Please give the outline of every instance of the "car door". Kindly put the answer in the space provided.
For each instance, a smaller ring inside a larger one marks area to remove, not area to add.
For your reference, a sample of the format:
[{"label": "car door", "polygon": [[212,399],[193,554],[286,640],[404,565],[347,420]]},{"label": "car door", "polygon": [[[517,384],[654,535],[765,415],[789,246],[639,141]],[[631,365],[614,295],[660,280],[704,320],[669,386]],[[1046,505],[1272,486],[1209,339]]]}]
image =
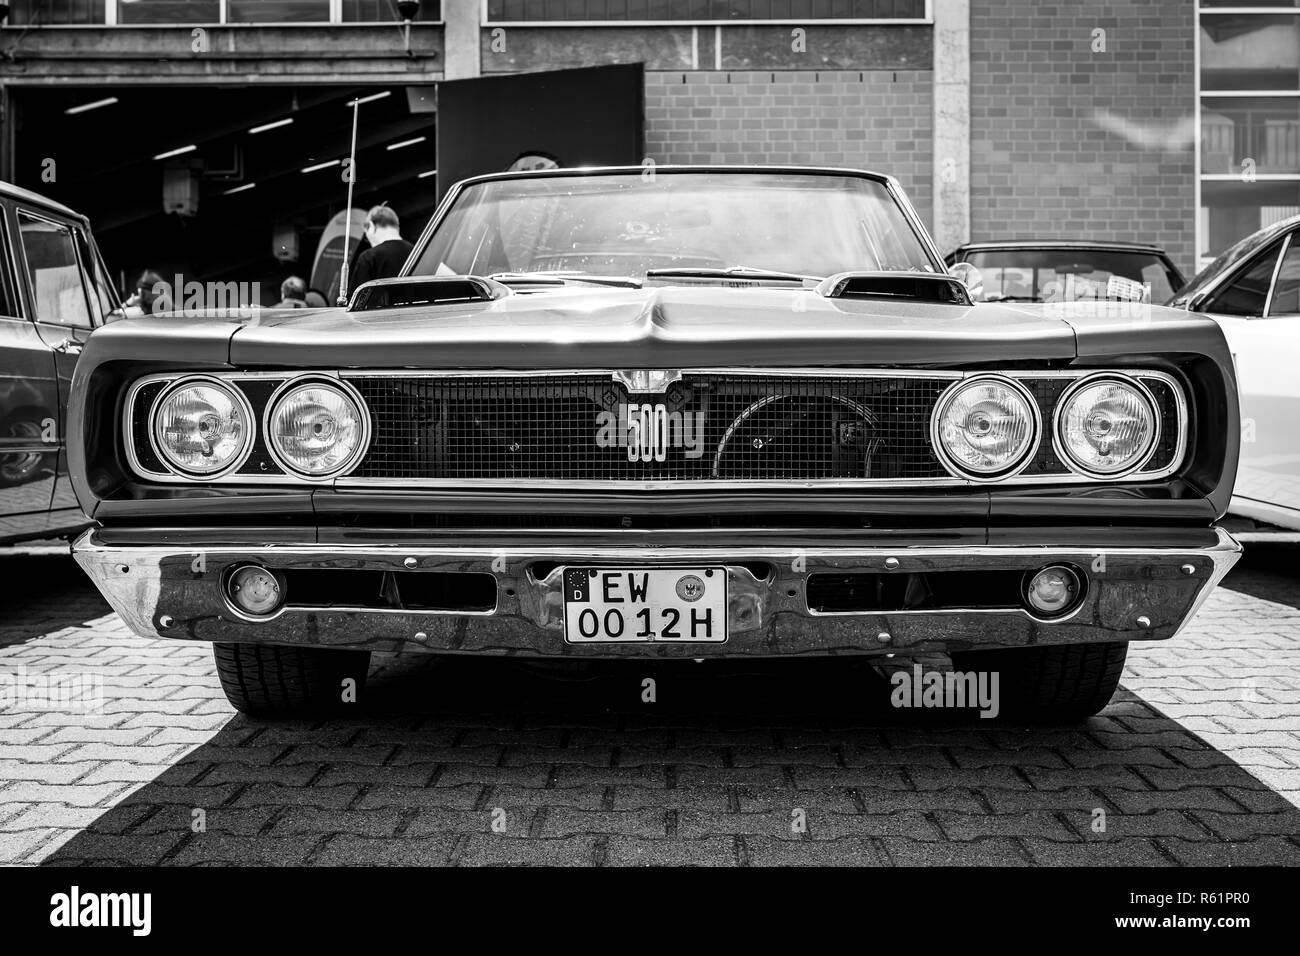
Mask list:
[{"label": "car door", "polygon": [[57,476],[59,403],[55,360],[51,351],[31,317],[31,310],[23,291],[20,250],[16,247],[12,204],[0,201],[0,540],[42,533],[45,529]]},{"label": "car door", "polygon": [[66,407],[76,360],[93,329],[102,322],[99,298],[94,289],[87,261],[92,249],[83,223],[17,204],[14,210],[29,303],[37,331],[52,357],[57,385],[57,420],[50,437],[57,450],[56,476],[51,495],[50,507],[54,512],[75,511],[77,504],[68,476],[64,440],[66,421]]},{"label": "car door", "polygon": [[1300,373],[1300,239],[1293,231],[1273,242],[1208,299],[1201,310],[1219,321],[1234,356],[1238,379],[1242,422],[1242,445],[1232,510],[1266,521],[1300,527]]}]

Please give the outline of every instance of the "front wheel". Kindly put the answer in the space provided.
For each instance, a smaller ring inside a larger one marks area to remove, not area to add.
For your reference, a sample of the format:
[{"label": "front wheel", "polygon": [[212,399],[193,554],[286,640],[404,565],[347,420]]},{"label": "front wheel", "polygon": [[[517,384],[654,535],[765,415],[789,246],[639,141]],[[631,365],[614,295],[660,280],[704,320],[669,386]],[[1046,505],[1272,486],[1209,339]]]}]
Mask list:
[{"label": "front wheel", "polygon": [[356,704],[363,689],[370,660],[370,652],[238,643],[214,643],[214,655],[220,682],[230,703],[243,714],[260,717],[285,717],[309,714],[336,713]]},{"label": "front wheel", "polygon": [[953,670],[998,673],[1000,714],[1014,718],[1047,721],[1076,721],[1095,715],[1107,705],[1118,685],[1126,658],[1127,642],[1102,643],[988,650],[952,653]]}]

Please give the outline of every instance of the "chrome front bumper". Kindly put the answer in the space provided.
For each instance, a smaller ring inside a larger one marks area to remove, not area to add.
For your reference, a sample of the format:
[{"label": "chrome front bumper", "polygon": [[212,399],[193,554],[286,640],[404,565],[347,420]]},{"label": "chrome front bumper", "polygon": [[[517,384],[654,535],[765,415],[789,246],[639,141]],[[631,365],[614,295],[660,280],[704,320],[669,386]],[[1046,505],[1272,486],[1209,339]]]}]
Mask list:
[{"label": "chrome front bumper", "polygon": [[[437,546],[318,544],[213,546],[194,551],[179,545],[119,544],[93,529],[73,543],[74,556],[135,634],[155,638],[548,657],[689,657],[925,653],[978,648],[1171,638],[1182,628],[1240,556],[1240,545],[1220,529],[1213,544],[1193,548],[985,546],[981,547],[911,546],[813,548],[715,547],[538,546],[508,542]],[[722,644],[664,643],[573,645],[563,639],[562,567],[566,566],[621,567],[652,566],[726,566],[729,581],[728,640]],[[1074,563],[1088,574],[1087,594],[1081,606],[1063,619],[1041,620],[1022,608],[825,612],[809,611],[806,582],[818,572],[888,574],[916,572],[1028,571],[1056,562]],[[222,586],[228,571],[247,562],[282,571],[332,569],[411,573],[466,572],[489,574],[495,579],[496,607],[481,611],[438,611],[360,607],[293,607],[293,600],[269,620],[244,620],[228,603]],[[757,564],[770,569],[761,579],[750,570]]]}]

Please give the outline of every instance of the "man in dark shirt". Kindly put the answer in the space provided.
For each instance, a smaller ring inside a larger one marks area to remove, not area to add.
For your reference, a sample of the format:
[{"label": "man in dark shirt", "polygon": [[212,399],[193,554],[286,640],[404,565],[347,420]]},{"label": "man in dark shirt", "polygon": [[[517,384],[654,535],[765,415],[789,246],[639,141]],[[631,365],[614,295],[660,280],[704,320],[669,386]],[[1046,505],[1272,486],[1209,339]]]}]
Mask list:
[{"label": "man in dark shirt", "polygon": [[394,277],[398,275],[413,246],[401,237],[399,229],[400,224],[397,214],[385,204],[370,208],[365,225],[365,234],[372,246],[358,256],[349,282],[351,292],[368,280]]}]

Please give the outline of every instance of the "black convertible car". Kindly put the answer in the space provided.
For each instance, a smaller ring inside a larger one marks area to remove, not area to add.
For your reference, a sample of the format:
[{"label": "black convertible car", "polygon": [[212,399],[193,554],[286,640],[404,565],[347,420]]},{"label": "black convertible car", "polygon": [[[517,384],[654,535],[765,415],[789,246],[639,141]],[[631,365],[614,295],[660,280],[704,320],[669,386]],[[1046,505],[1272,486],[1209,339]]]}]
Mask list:
[{"label": "black convertible car", "polygon": [[1240,548],[1214,524],[1228,507],[1237,459],[1237,392],[1225,339],[1213,321],[1153,306],[1146,321],[1015,303],[972,306],[893,178],[861,171],[799,168],[664,167],[541,171],[477,177],[454,186],[418,242],[400,278],[365,284],[343,309],[116,322],[92,335],[73,383],[70,448],[78,498],[99,526],[76,541],[75,556],[137,634],[213,642],[223,684],[237,708],[275,714],[354,699],[372,649],[559,659],[843,656],[950,658],[953,674],[999,674],[1002,713],[1076,718],[1104,707],[1117,684],[1129,641],[1172,639],[1235,561]]}]

